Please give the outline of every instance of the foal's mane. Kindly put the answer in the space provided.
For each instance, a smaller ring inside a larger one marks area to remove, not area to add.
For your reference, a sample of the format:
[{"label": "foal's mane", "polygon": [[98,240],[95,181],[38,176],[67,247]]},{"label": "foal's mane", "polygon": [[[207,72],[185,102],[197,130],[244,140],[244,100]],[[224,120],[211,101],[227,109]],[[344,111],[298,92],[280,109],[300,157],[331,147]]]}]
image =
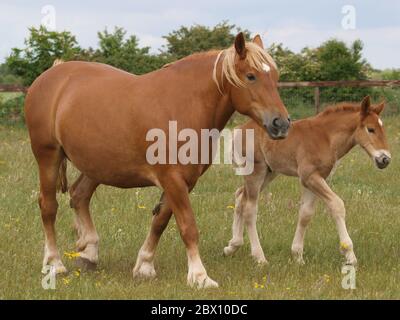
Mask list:
[{"label": "foal's mane", "polygon": [[335,105],[329,106],[327,108],[317,115],[318,117],[322,117],[333,114],[341,113],[360,112],[361,107],[360,105],[356,103],[343,102]]}]

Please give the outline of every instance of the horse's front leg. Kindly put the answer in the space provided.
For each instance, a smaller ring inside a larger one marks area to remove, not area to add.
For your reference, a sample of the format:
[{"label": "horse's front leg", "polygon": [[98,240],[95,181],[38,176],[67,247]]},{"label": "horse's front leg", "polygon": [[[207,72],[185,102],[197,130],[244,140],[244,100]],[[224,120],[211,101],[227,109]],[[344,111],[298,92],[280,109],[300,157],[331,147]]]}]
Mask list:
[{"label": "horse's front leg", "polygon": [[308,177],[308,179],[302,182],[312,191],[325,202],[336,224],[340,240],[340,252],[345,256],[346,264],[354,265],[358,263],[353,249],[353,243],[349,235],[346,227],[345,218],[346,213],[344,203],[340,197],[334,193],[324,179],[318,174],[313,174]]},{"label": "horse's front leg", "polygon": [[243,207],[242,201],[243,195],[244,187],[240,187],[235,193],[235,205],[233,221],[232,230],[232,238],[224,249],[224,255],[228,256],[234,254],[244,243],[243,239],[244,223],[242,215]]},{"label": "horse's front leg", "polygon": [[133,274],[134,278],[154,278],[156,274],[154,266],[154,259],[156,248],[158,244],[160,238],[163,232],[167,226],[169,221],[172,214],[172,211],[163,193],[159,205],[154,209],[153,213],[153,217],[151,227],[149,232],[144,243],[139,251],[135,266],[133,270]]},{"label": "horse's front leg", "polygon": [[304,264],[303,255],[304,242],[304,238],[307,226],[315,212],[316,199],[317,199],[313,192],[303,186],[303,191],[301,201],[297,226],[291,249],[294,260],[300,264]]},{"label": "horse's front leg", "polygon": [[208,276],[201,260],[198,248],[199,235],[189,197],[189,188],[184,179],[177,175],[171,175],[161,182],[161,184],[164,189],[165,195],[175,217],[182,238],[186,247],[188,262],[188,273],[187,280],[189,285],[193,287],[201,288],[218,287],[218,284]]}]

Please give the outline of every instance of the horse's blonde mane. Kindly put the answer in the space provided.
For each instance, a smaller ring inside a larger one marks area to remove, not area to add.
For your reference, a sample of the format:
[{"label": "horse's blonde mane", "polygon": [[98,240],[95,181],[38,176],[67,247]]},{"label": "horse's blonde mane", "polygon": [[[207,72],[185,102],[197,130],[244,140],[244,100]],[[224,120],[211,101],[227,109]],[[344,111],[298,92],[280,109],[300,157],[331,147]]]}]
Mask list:
[{"label": "horse's blonde mane", "polygon": [[[235,65],[235,61],[236,51],[233,46],[229,48],[221,51],[218,55],[214,64],[213,73],[213,79],[221,93],[220,84],[217,77],[217,66],[220,59],[222,59],[222,63],[221,82],[223,86],[223,79],[225,76],[229,83],[237,87],[244,87],[246,86],[245,82],[240,79],[236,72]],[[256,44],[252,42],[246,42],[246,56],[245,60],[250,66],[258,71],[264,70],[264,64],[277,70],[276,64],[270,55],[262,48]]]}]

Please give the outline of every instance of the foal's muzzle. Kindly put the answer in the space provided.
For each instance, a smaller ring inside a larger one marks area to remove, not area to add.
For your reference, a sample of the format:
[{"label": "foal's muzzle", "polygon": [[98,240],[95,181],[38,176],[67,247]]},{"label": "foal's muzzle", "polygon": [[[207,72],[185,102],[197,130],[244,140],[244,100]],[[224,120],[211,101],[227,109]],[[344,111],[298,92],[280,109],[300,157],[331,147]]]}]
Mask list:
[{"label": "foal's muzzle", "polygon": [[283,139],[287,137],[288,131],[289,130],[291,121],[290,118],[274,117],[271,121],[267,120],[264,121],[264,128],[265,126],[267,132],[271,138],[276,140],[279,139]]},{"label": "foal's muzzle", "polygon": [[376,166],[380,169],[382,169],[386,168],[389,164],[391,160],[391,159],[388,155],[384,154],[379,154],[381,155],[377,156],[374,158]]}]

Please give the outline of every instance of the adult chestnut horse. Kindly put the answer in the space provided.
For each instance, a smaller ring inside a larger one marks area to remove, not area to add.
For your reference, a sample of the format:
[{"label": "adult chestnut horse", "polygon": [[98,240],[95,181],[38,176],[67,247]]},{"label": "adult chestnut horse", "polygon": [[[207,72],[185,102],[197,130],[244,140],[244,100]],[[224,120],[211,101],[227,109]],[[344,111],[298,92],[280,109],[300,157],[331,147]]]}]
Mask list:
[{"label": "adult chestnut horse", "polygon": [[252,42],[245,42],[243,34],[239,32],[232,47],[224,50],[195,54],[180,60],[162,69],[140,76],[134,75],[103,64],[82,62],[68,62],[52,67],[37,78],[30,88],[26,98],[25,113],[33,152],[39,165],[40,187],[39,201],[45,233],[45,249],[43,265],[53,265],[59,273],[66,271],[61,261],[56,245],[55,224],[57,208],[56,193],[57,182],[61,181],[63,191],[67,190],[65,174],[67,158],[82,174],[69,190],[71,197],[71,206],[75,209],[79,224],[79,237],[77,244],[81,260],[95,265],[98,261],[98,236],[89,213],[89,202],[97,186],[102,184],[123,188],[157,186],[163,190],[161,204],[153,218],[151,229],[140,251],[133,271],[135,276],[151,277],[155,275],[153,260],[157,243],[173,212],[187,250],[188,262],[188,284],[200,287],[214,287],[218,284],[209,278],[200,258],[198,247],[198,232],[188,194],[210,164],[186,165],[179,164],[150,165],[146,159],[146,151],[152,142],[146,141],[146,133],[152,128],[161,128],[168,135],[169,120],[177,121],[178,130],[190,128],[200,134],[201,129],[222,129],[235,110],[249,116],[266,129],[271,138],[278,139],[286,137],[290,122],[287,111],[280,98],[277,88],[278,72],[272,59],[265,51],[260,37],[256,36]]}]

